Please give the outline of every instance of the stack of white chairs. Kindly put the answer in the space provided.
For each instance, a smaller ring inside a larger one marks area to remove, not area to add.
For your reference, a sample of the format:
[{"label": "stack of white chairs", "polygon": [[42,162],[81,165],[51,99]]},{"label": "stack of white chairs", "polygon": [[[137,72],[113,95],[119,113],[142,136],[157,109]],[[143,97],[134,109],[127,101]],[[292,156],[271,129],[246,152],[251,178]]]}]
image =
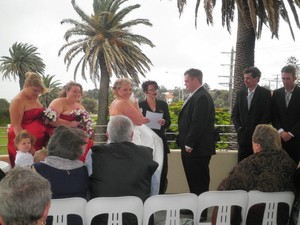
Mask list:
[{"label": "stack of white chairs", "polygon": [[[216,214],[216,224],[221,225],[230,225],[231,210],[233,206],[237,206],[241,207],[241,214],[242,220],[244,220],[246,213],[248,202],[248,192],[241,190],[235,190],[233,191],[211,191],[205,192],[199,195],[198,200],[198,217],[199,215],[198,222],[200,219],[201,213],[206,209],[214,207],[218,207],[218,210]],[[206,225],[211,224],[211,222],[200,222],[197,224]]]},{"label": "stack of white chairs", "polygon": [[184,193],[182,194],[170,194],[158,195],[152,196],[147,199],[144,204],[143,221],[143,225],[148,225],[150,218],[155,215],[155,213],[162,211],[166,211],[166,215],[165,224],[176,225],[180,225],[180,210],[187,210],[191,211],[193,215],[193,219],[197,218],[198,198],[197,195],[190,193]]},{"label": "stack of white chairs", "polygon": [[149,197],[143,204],[142,200],[135,196],[113,197],[100,197],[92,199],[88,202],[82,198],[52,199],[49,211],[48,216],[53,216],[53,225],[67,225],[67,215],[74,214],[82,217],[82,225],[90,225],[95,216],[103,214],[108,214],[108,225],[122,225],[122,213],[129,213],[136,216],[138,225],[148,225],[150,220],[156,213],[164,211],[165,220],[162,224],[175,225],[181,225],[182,210],[188,210],[193,214],[188,218],[196,225],[208,225],[212,222],[200,222],[201,213],[206,209],[218,207],[217,213],[215,214],[215,225],[230,225],[231,210],[233,206],[239,206],[241,210],[242,225],[246,225],[246,220],[249,209],[254,205],[264,203],[265,207],[262,225],[277,225],[277,219],[278,203],[286,203],[289,207],[289,216],[290,216],[295,194],[291,192],[268,192],[252,191],[248,192],[240,190],[233,191],[211,191],[205,192],[198,196],[190,193],[174,194],[157,195]]},{"label": "stack of white chairs", "polygon": [[82,225],[86,224],[85,223],[85,210],[87,202],[85,199],[77,197],[73,197],[75,198],[52,199],[51,200],[51,205],[48,213],[48,217],[53,215],[53,221],[52,225],[67,225],[67,219],[68,215],[77,215],[81,217],[82,221]]},{"label": "stack of white chairs", "polygon": [[125,196],[123,197],[101,197],[95,198],[89,201],[86,206],[85,211],[86,225],[90,225],[94,217],[98,215],[104,214],[108,214],[108,225],[123,225],[122,216],[123,213],[130,213],[136,216],[138,225],[142,225],[143,207],[143,203],[141,199],[137,197],[133,196]]}]

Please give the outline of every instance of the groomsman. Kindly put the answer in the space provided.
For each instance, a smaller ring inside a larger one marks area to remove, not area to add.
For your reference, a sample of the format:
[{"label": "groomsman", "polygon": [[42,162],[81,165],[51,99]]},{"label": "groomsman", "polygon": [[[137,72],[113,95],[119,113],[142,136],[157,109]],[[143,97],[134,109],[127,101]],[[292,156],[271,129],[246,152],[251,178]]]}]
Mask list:
[{"label": "groomsman", "polygon": [[272,122],[273,126],[277,129],[281,137],[283,150],[284,148],[292,159],[298,164],[300,159],[300,88],[295,84],[296,78],[296,71],[295,67],[291,65],[287,65],[282,68],[281,73],[282,82],[284,87],[278,89],[274,91],[272,99]]},{"label": "groomsman", "polygon": [[232,111],[231,118],[237,133],[237,139],[239,147],[238,150],[238,162],[249,156],[253,154],[252,145],[252,135],[255,129],[256,125],[261,124],[269,124],[271,121],[271,91],[258,85],[261,75],[260,70],[256,67],[252,66],[252,67],[247,68],[243,71],[244,77],[245,88],[241,90],[237,93],[236,101]]}]

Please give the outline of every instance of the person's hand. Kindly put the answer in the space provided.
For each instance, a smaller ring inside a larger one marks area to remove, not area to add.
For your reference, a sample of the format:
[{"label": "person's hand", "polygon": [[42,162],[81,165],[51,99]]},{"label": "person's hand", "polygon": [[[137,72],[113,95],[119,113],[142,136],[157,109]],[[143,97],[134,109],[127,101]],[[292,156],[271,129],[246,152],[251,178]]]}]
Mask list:
[{"label": "person's hand", "polygon": [[292,137],[289,132],[284,131],[280,133],[280,138],[281,136],[282,140],[286,142],[290,140]]},{"label": "person's hand", "polygon": [[186,145],[185,150],[187,153],[191,153],[193,149],[189,147],[187,147]]},{"label": "person's hand", "polygon": [[143,120],[143,124],[151,122],[150,121],[150,119],[146,117],[144,117]]},{"label": "person's hand", "polygon": [[159,125],[160,124],[161,126],[165,125],[165,120],[163,119],[161,119],[157,121]]},{"label": "person's hand", "polygon": [[78,127],[79,126],[81,122],[79,121],[70,121],[69,126],[70,127]]}]

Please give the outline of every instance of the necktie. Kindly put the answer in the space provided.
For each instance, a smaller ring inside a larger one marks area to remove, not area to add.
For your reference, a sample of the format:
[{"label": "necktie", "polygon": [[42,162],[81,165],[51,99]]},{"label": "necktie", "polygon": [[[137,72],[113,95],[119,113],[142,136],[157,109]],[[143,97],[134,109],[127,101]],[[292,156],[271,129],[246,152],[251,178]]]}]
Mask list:
[{"label": "necktie", "polygon": [[291,92],[287,92],[286,90],[285,94],[285,98],[286,106],[287,108],[291,97],[292,91]]},{"label": "necktie", "polygon": [[250,109],[251,103],[253,96],[254,92],[253,94],[253,91],[249,92],[248,93],[247,99],[248,103],[248,109]]}]

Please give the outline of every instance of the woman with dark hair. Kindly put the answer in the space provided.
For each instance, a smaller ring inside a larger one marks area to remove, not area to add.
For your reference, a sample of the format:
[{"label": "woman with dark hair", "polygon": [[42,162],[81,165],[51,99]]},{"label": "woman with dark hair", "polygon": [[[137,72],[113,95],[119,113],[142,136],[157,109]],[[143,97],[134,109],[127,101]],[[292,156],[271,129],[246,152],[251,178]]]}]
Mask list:
[{"label": "woman with dark hair", "polygon": [[50,104],[48,108],[45,112],[45,115],[47,119],[47,123],[51,125],[49,129],[50,136],[52,134],[53,128],[60,125],[64,125],[70,127],[78,127],[85,131],[89,135],[89,139],[87,147],[84,153],[80,159],[85,162],[85,157],[88,151],[93,144],[93,140],[94,132],[92,125],[92,121],[88,113],[82,104],[80,103],[83,92],[83,88],[82,88],[81,84],[71,81],[64,86],[62,90],[61,94],[59,98],[53,100]]},{"label": "woman with dark hair", "polygon": [[47,92],[47,90],[44,85],[41,76],[36,73],[31,72],[27,72],[25,75],[26,77],[23,89],[15,96],[10,105],[9,111],[11,124],[8,130],[8,152],[10,161],[12,168],[15,164],[16,148],[14,142],[15,137],[23,130],[27,131],[37,139],[33,147],[33,152],[30,153],[34,154],[34,150],[42,149],[40,148],[45,147],[49,138],[48,134],[43,122],[43,113],[44,109],[42,105],[39,100],[39,96]]},{"label": "woman with dark hair", "polygon": [[148,80],[150,81],[143,82],[142,87],[143,91],[146,95],[146,99],[143,101],[139,103],[139,107],[142,109],[142,113],[145,117],[148,110],[149,111],[155,113],[162,113],[164,117],[156,122],[160,125],[160,129],[151,129],[162,139],[164,147],[164,155],[162,171],[160,183],[160,189],[159,193],[162,194],[166,192],[167,186],[168,159],[167,155],[170,151],[168,146],[167,139],[165,133],[166,129],[168,129],[171,123],[168,105],[165,101],[159,100],[157,98],[158,85],[157,82]]},{"label": "woman with dark hair", "polygon": [[83,162],[79,160],[80,157],[84,151],[88,140],[87,134],[82,129],[68,127],[64,125],[60,125],[55,130],[49,141],[47,148],[48,154],[44,161],[34,164],[33,167],[39,174],[48,179],[51,184],[52,198],[58,198],[79,197],[86,198],[89,185],[89,179],[87,169]]}]

